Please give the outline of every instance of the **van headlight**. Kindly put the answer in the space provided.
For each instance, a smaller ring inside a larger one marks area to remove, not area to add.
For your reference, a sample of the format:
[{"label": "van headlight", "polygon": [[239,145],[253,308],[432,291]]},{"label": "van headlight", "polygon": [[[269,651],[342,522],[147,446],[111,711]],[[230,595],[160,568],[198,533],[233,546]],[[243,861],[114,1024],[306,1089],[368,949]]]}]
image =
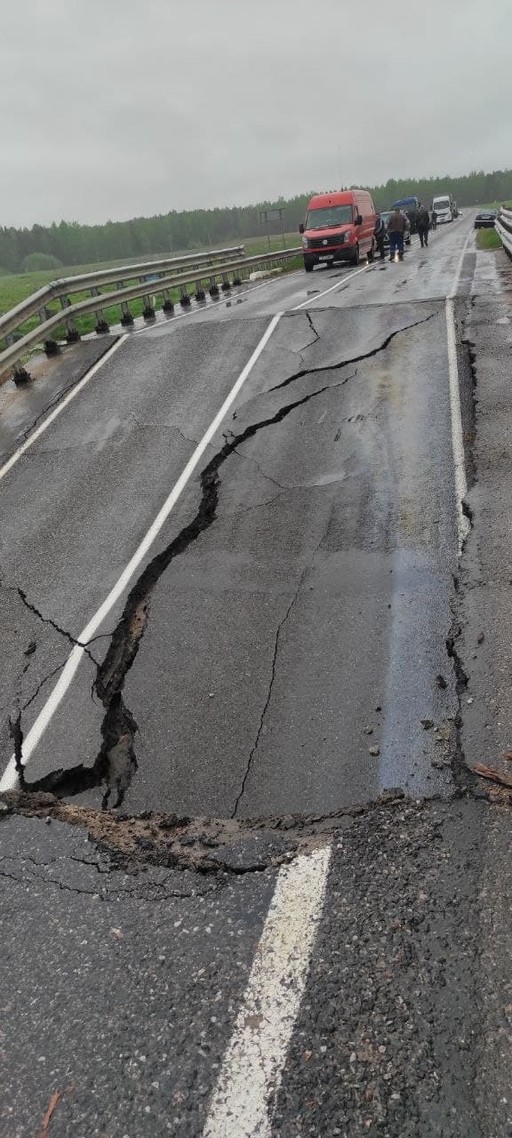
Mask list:
[{"label": "van headlight", "polygon": [[302,236],[302,247],[306,250],[309,246],[309,240],[306,236]]}]

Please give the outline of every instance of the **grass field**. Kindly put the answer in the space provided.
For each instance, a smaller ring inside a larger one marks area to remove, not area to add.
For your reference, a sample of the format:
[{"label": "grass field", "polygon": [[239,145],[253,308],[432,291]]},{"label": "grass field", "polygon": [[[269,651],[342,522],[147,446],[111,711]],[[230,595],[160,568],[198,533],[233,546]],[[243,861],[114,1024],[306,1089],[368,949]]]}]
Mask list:
[{"label": "grass field", "polygon": [[476,231],[476,244],[478,249],[488,250],[501,248],[502,244],[497,232],[493,229],[481,229]]},{"label": "grass field", "polygon": [[[41,272],[0,276],[0,314],[5,313],[25,299],[57,278],[69,277],[81,274],[161,259],[162,253],[151,256],[76,266]],[[247,256],[263,256],[269,251],[278,251],[283,248],[282,236],[271,236],[270,241],[265,237],[246,238],[245,240],[231,239],[215,246],[215,248],[228,248],[243,243]],[[119,305],[110,305],[106,304],[102,305],[106,320],[112,325],[119,324],[121,317],[121,309]],[[82,317],[74,322],[80,333],[85,334],[94,330],[97,317],[91,315]],[[129,302],[131,312],[134,317],[141,316],[143,309],[143,299]],[[292,248],[298,245],[300,240],[297,234],[285,234],[285,248]],[[38,317],[33,317],[24,324],[22,332],[27,332],[38,325]],[[91,295],[88,291],[71,294],[72,304]],[[63,339],[67,333],[64,324],[51,333],[57,339]],[[291,271],[301,263],[294,258],[283,267],[283,271]],[[48,306],[50,314],[59,311],[59,302],[54,302]],[[171,298],[175,303],[179,302],[180,294],[178,290],[171,290]],[[168,256],[177,256],[194,252],[194,250],[174,251]],[[148,293],[154,293],[155,284],[148,283]],[[188,289],[191,294],[196,290],[191,284]],[[106,287],[105,292],[112,291],[116,286]],[[208,252],[206,248],[200,252]]]}]

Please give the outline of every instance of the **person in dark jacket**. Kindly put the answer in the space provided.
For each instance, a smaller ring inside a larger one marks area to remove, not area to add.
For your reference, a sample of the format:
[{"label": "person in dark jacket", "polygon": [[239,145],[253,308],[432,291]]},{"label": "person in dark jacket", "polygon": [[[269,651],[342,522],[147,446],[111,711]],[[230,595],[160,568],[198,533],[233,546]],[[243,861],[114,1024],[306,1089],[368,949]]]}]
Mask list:
[{"label": "person in dark jacket", "polygon": [[393,262],[397,251],[399,260],[403,260],[404,254],[404,236],[407,225],[407,217],[398,209],[394,209],[388,220],[387,229],[389,238],[390,252],[389,260]]},{"label": "person in dark jacket", "polygon": [[374,229],[374,234],[376,241],[377,249],[381,260],[385,260],[385,243],[386,227],[384,222],[381,217],[380,213],[376,213],[376,223]]},{"label": "person in dark jacket", "polygon": [[416,217],[416,226],[420,241],[421,247],[428,247],[428,236],[430,224],[429,210],[420,204]]}]

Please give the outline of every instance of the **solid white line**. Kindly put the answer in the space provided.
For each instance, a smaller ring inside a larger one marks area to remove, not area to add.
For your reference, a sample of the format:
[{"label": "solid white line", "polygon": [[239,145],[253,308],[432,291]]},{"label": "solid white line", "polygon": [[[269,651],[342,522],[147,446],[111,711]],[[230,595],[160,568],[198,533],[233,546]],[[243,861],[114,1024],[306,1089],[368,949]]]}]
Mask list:
[{"label": "solid white line", "polygon": [[50,413],[46,419],[36,428],[0,469],[0,479],[1,481],[23,455],[43,434],[100,369],[125,342],[129,335],[124,334],[111,347],[91,368],[86,374],[67,394]]},{"label": "solid white line", "polygon": [[354,277],[367,270],[368,266],[366,263],[363,267],[350,274],[338,281],[333,285],[321,292],[313,295],[291,309],[289,311],[297,311],[308,306],[309,305],[335,290],[341,288],[345,283],[354,278]]},{"label": "solid white line", "polygon": [[[26,764],[49,724],[68,689],[74,677],[85,652],[85,646],[96,633],[105,619],[119,599],[147,554],[181,495],[206,449],[253,368],[280,320],[283,313],[278,313],[271,320],[266,330],[214,419],[203,436],[149,529],[114,586],[100,607],[77,638],[80,643],[74,647],[56,685],[23,742],[23,763]],[[14,788],[17,784],[16,760],[12,756],[0,782],[0,791]]]},{"label": "solid white line", "polygon": [[464,259],[469,241],[470,241],[473,236],[473,232],[471,229],[468,234],[461,253],[457,266],[451,290],[448,294],[448,299],[454,299],[456,296]]},{"label": "solid white line", "polygon": [[452,446],[454,465],[457,523],[458,543],[459,556],[470,528],[469,520],[463,510],[463,502],[467,493],[467,484],[460,395],[460,384],[458,367],[454,302],[456,295],[467,246],[472,235],[470,231],[466,240],[461,253],[450,292],[446,298],[445,307],[447,331],[447,343]]},{"label": "solid white line", "polygon": [[280,870],[275,890],[255,956],[245,993],[210,1106],[209,1114],[202,1138],[271,1138],[273,1113],[291,1036],[305,987],[315,938],[323,907],[331,852],[329,846],[315,849],[310,855],[301,855],[289,866]]},{"label": "solid white line", "polygon": [[449,384],[452,446],[454,465],[458,539],[458,550],[460,554],[470,527],[469,521],[463,511],[463,502],[467,493],[467,482],[464,449],[456,339],[456,332],[453,297],[446,297],[447,349],[448,353]]}]

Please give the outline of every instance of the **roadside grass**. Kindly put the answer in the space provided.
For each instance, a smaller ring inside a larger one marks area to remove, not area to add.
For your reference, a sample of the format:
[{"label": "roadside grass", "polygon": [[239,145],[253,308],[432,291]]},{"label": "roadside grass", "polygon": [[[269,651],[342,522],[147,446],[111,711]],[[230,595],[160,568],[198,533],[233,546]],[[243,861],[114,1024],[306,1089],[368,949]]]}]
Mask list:
[{"label": "roadside grass", "polygon": [[[163,254],[152,255],[146,254],[136,258],[108,261],[31,273],[19,274],[8,274],[0,277],[0,314],[5,313],[52,281],[76,275],[163,259]],[[211,249],[229,247],[239,244],[244,246],[246,255],[264,257],[268,251],[276,252],[284,248],[292,248],[299,245],[298,234],[284,234],[284,241],[281,235],[268,237],[257,236],[245,239],[231,238],[212,246],[196,250],[173,251],[169,256],[178,256],[195,252],[207,252]],[[122,313],[121,304],[109,305],[107,300],[102,306],[104,318],[110,326],[120,324]],[[80,334],[85,335],[94,331],[96,324],[96,315],[92,314],[74,319],[74,324]],[[159,308],[163,302],[162,296],[156,291],[157,281],[147,283],[147,294],[151,296],[153,305]],[[144,305],[143,298],[128,301],[131,314],[135,318],[142,316]],[[34,316],[27,320],[19,330],[18,335],[25,334],[38,326],[38,317]],[[282,272],[290,272],[300,267],[302,259],[298,256],[282,266]],[[62,323],[52,330],[52,338],[63,340],[66,336],[66,325]],[[89,297],[91,291],[85,290],[70,294],[73,304]],[[48,314],[52,315],[60,311],[60,301],[54,301],[47,305]],[[175,305],[179,304],[181,294],[178,289],[171,289],[168,294]],[[107,298],[109,291],[115,291],[116,285],[104,286],[103,294]],[[195,284],[186,287],[190,296],[195,293]],[[203,280],[208,283],[208,273]]]},{"label": "roadside grass", "polygon": [[[122,266],[146,263],[163,258],[163,253],[128,258],[121,261],[103,261],[87,265],[73,265],[35,273],[10,273],[0,278],[0,314],[6,312],[54,280],[109,269],[118,269]],[[209,248],[229,248],[235,245],[244,245],[248,257],[263,256],[270,251],[277,253],[282,247],[289,249],[299,245],[299,239],[296,233],[286,233],[283,240],[280,234],[269,239],[265,237],[250,237],[245,239],[229,238]],[[74,324],[82,337],[96,329],[97,316],[92,314],[75,319]],[[101,306],[108,324],[121,323],[122,310],[121,305],[111,305],[107,303]],[[148,281],[148,293],[158,308],[162,303],[162,299],[157,290],[157,281]],[[129,301],[131,315],[135,318],[142,315],[144,305],[142,299]],[[18,332],[20,336],[38,326],[39,320],[33,315]],[[300,266],[300,259],[295,257],[281,267],[283,272],[290,272]],[[89,289],[71,294],[72,303],[76,304],[90,296]],[[52,337],[63,340],[66,336],[66,325],[62,323],[52,331]],[[190,249],[180,250],[174,249],[170,255],[177,257],[199,251],[207,254],[208,248],[197,250]],[[61,310],[57,299],[46,306],[50,315]],[[171,289],[170,294],[173,304],[180,304],[180,289]],[[188,284],[189,296],[195,294],[196,284]],[[116,288],[115,283],[105,287],[105,296]]]},{"label": "roadside grass", "polygon": [[476,244],[478,249],[485,250],[489,250],[501,248],[502,244],[498,234],[494,228],[482,229],[476,230]]}]

